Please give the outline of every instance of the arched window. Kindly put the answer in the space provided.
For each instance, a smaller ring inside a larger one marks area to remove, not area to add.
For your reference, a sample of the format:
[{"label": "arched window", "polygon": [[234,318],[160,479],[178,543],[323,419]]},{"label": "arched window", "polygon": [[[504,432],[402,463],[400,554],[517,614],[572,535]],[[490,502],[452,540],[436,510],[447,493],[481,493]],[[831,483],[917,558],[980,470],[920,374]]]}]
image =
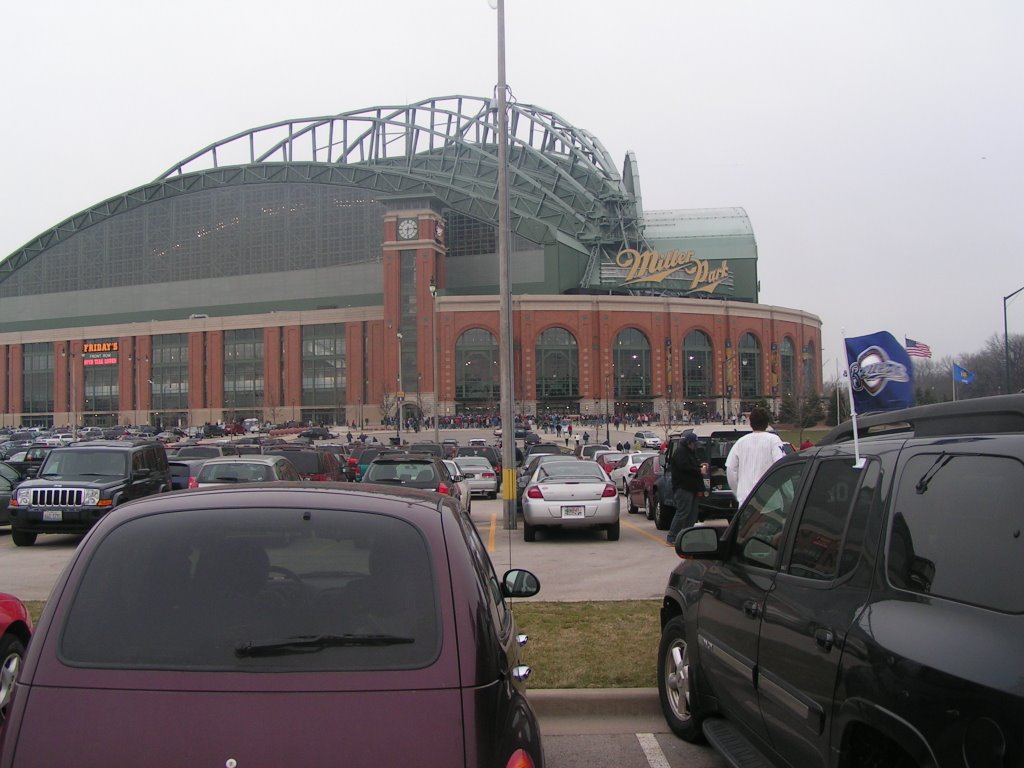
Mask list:
[{"label": "arched window", "polygon": [[483,329],[475,328],[467,331],[460,336],[455,345],[456,379],[456,400],[494,400],[499,398],[500,391],[498,347],[494,335]]},{"label": "arched window", "polygon": [[762,355],[760,340],[753,334],[748,332],[742,335],[739,342],[740,371],[740,398],[757,398],[763,394],[763,384],[761,371]]},{"label": "arched window", "polygon": [[646,336],[636,328],[626,328],[616,336],[613,348],[613,359],[615,383],[615,397],[619,399],[640,398],[651,398],[651,357],[650,344]]},{"label": "arched window", "polygon": [[791,396],[795,395],[796,370],[795,365],[795,347],[791,338],[787,336],[783,338],[780,346],[779,357],[780,369],[779,390],[779,394],[783,396]]},{"label": "arched window", "polygon": [[535,348],[536,396],[537,400],[564,399],[574,399],[579,397],[578,362],[578,347],[576,339],[568,330],[559,327],[548,329],[538,336]]},{"label": "arched window", "polygon": [[692,330],[684,339],[684,392],[686,398],[700,398],[709,396],[712,392],[713,370],[713,351],[710,337],[701,330]]},{"label": "arched window", "polygon": [[815,342],[812,340],[806,343],[802,352],[803,369],[802,374],[803,394],[806,396],[816,391],[816,379],[815,372],[817,369],[817,357],[815,353],[816,347]]}]

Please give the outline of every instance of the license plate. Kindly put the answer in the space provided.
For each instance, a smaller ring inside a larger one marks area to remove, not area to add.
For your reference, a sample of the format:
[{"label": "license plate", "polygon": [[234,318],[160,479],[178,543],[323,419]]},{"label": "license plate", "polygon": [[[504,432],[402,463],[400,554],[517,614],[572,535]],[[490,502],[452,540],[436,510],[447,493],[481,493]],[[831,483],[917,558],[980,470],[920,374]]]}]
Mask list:
[{"label": "license plate", "polygon": [[56,522],[61,522],[63,518],[62,515],[62,510],[43,510],[42,517],[43,521]]},{"label": "license plate", "polygon": [[561,518],[583,518],[585,515],[585,506],[563,506],[561,509]]}]

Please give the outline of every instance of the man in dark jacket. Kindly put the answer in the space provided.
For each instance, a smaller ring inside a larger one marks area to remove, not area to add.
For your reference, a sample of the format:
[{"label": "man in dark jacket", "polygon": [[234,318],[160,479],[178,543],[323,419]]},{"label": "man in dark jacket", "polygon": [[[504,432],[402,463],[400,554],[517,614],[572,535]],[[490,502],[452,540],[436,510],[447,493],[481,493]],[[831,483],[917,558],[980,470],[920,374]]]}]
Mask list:
[{"label": "man in dark jacket", "polygon": [[698,513],[696,496],[704,491],[704,483],[697,454],[698,440],[695,433],[689,431],[684,436],[679,446],[672,454],[670,465],[675,512],[667,538],[667,542],[674,545],[679,533],[697,522]]}]

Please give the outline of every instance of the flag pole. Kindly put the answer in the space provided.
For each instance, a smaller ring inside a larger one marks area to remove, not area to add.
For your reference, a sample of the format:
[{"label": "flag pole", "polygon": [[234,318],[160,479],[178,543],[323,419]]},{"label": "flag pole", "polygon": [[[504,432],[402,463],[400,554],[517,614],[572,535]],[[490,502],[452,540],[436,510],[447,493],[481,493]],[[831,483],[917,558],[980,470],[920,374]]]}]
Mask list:
[{"label": "flag pole", "polygon": [[855,457],[854,468],[860,469],[866,465],[866,460],[861,458],[859,452],[859,440],[857,420],[857,414],[852,385],[852,377],[850,373],[849,355],[846,343],[845,327],[841,329],[843,342],[842,347],[843,353],[846,357],[847,361],[844,374],[847,381],[854,441]]}]

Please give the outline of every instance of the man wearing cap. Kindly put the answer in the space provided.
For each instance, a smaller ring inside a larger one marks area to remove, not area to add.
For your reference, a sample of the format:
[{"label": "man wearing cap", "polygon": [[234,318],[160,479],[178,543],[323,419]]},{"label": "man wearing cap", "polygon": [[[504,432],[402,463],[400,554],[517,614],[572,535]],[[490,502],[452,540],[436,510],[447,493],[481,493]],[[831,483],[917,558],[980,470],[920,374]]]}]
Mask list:
[{"label": "man wearing cap", "polygon": [[679,533],[686,528],[693,526],[697,521],[698,514],[696,496],[704,491],[704,483],[697,454],[698,440],[696,434],[692,431],[685,434],[679,446],[672,454],[670,464],[675,512],[667,539],[668,543],[674,545]]}]

